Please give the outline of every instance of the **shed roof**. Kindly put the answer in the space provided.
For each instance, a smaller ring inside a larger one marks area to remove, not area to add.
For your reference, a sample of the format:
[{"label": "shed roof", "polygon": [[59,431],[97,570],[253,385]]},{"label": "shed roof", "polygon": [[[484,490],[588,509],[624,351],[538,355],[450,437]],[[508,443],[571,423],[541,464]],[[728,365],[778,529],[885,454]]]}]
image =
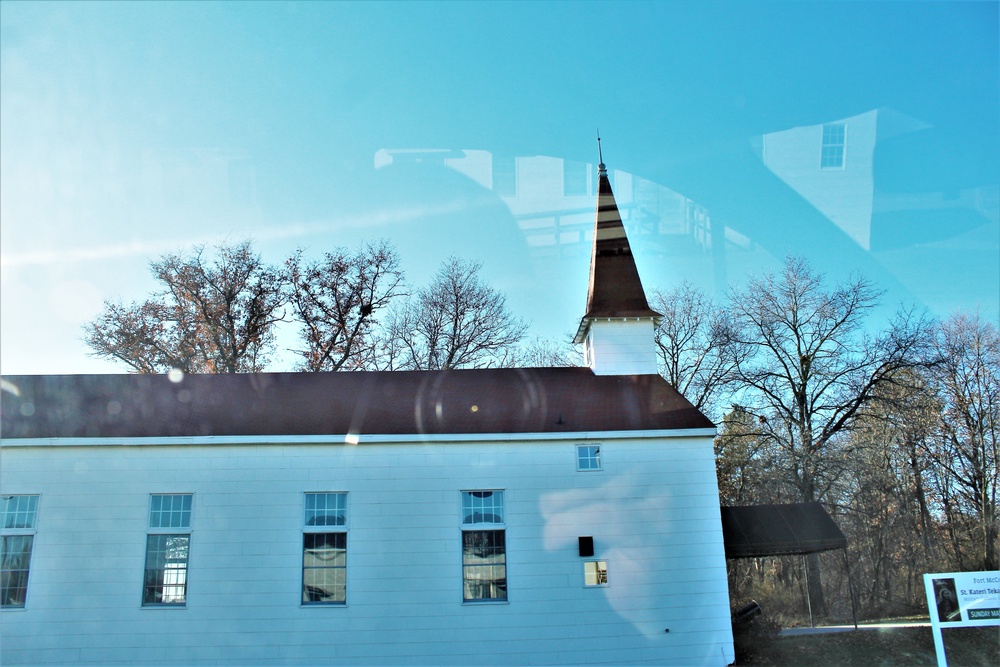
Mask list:
[{"label": "shed roof", "polygon": [[847,539],[819,502],[791,504],[722,507],[721,511],[726,558],[742,558],[812,553],[846,547]]},{"label": "shed roof", "polygon": [[280,373],[186,375],[175,382],[165,375],[98,375],[4,376],[0,411],[0,435],[4,438],[320,435],[341,434],[374,435],[564,433],[715,428],[713,424],[661,377],[654,375],[597,376],[588,368],[541,368],[387,372]]}]

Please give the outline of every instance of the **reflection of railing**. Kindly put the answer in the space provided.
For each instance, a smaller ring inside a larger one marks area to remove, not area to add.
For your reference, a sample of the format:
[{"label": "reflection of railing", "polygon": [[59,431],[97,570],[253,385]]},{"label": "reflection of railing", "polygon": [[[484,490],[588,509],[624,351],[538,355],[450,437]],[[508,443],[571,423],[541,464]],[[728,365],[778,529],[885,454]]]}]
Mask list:
[{"label": "reflection of railing", "polygon": [[[690,249],[692,241],[696,248],[706,251],[712,249],[711,222],[706,209],[686,199],[683,216],[678,216],[679,220],[667,221],[654,211],[639,204],[626,204],[617,206],[629,236],[633,240],[642,239],[643,249],[654,254],[665,254]],[[593,226],[593,207],[582,208],[558,209],[513,214],[530,250],[538,254],[547,254],[546,249],[562,257],[589,253]],[[689,238],[690,242],[677,244],[678,238]]]}]

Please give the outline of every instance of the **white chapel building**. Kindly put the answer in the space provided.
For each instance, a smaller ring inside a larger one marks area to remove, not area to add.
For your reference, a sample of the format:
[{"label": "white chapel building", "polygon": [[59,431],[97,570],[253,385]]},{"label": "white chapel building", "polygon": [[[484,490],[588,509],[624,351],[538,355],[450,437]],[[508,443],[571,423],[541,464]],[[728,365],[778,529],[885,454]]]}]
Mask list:
[{"label": "white chapel building", "polygon": [[710,421],[656,373],[653,331],[658,314],[648,307],[605,167],[601,163],[587,308],[575,340],[584,345],[587,367],[396,372],[19,376],[3,376],[0,421],[0,541],[0,665],[15,665],[728,665],[734,661],[724,547]]}]

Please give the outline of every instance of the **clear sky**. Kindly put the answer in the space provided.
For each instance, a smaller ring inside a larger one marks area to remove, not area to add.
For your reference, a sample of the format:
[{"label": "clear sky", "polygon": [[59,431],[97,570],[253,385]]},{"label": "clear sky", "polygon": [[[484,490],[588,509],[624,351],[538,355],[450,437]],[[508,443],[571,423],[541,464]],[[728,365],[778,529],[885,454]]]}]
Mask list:
[{"label": "clear sky", "polygon": [[484,262],[483,272],[541,337],[574,332],[585,305],[589,249],[583,231],[592,224],[597,127],[647,291],[688,280],[722,298],[749,273],[776,269],[787,254],[803,255],[834,280],[857,270],[880,282],[888,308],[912,303],[941,318],[963,308],[996,320],[1000,309],[1000,87],[997,3],[760,3],[708,2],[355,3],[5,2],[0,3],[0,365],[4,374],[122,372],[125,368],[88,357],[81,326],[99,312],[103,299],[139,300],[154,289],[147,262],[165,252],[251,236],[267,259],[278,261],[300,246],[313,253],[383,237],[395,241],[411,281],[420,286],[451,253]]}]

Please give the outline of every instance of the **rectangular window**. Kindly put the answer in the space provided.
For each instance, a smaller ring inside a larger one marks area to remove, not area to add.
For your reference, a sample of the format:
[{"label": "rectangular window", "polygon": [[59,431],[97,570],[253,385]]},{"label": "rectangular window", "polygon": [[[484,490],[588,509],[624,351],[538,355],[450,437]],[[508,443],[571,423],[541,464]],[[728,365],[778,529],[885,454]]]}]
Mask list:
[{"label": "rectangular window", "polygon": [[[331,493],[305,493],[302,574],[302,604],[346,604],[347,508],[346,504],[347,494],[343,492]],[[330,531],[330,527],[339,527],[337,531]]]},{"label": "rectangular window", "polygon": [[577,445],[577,467],[579,471],[601,470],[600,449],[600,445]]},{"label": "rectangular window", "polygon": [[823,125],[823,131],[821,153],[821,169],[843,169],[845,165],[846,131],[846,124],[840,123]]},{"label": "rectangular window", "polygon": [[146,549],[143,600],[143,606],[162,605],[177,605],[182,606],[186,604],[192,500],[192,494],[153,494],[150,498],[149,525]]},{"label": "rectangular window", "polygon": [[564,188],[564,197],[579,196],[586,196],[590,195],[588,184],[589,165],[587,163],[570,160],[564,160],[563,164]]},{"label": "rectangular window", "polygon": [[585,586],[606,586],[608,583],[607,566],[607,561],[588,561],[584,563],[584,580]]},{"label": "rectangular window", "polygon": [[2,496],[2,518],[0,542],[0,607],[24,608],[26,601],[28,580],[36,519],[38,496],[34,495]]},{"label": "rectangular window", "polygon": [[465,601],[485,601],[490,600],[503,601],[507,599],[506,549],[505,542],[504,500],[503,491],[462,491],[463,529],[462,536],[463,596]]},{"label": "rectangular window", "polygon": [[492,155],[492,167],[493,189],[496,194],[501,197],[517,197],[517,166],[516,157],[512,157]]}]

